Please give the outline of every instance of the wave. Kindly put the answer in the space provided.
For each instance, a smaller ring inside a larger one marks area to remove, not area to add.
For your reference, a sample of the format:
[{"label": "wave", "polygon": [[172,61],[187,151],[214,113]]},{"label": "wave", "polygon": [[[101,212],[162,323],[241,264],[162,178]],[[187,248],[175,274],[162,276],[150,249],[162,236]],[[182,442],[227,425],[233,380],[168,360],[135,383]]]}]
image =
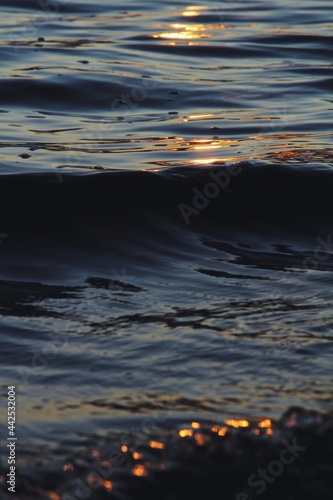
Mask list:
[{"label": "wave", "polygon": [[119,438],[96,445],[92,436],[88,439],[84,449],[74,454],[69,452],[68,445],[66,457],[59,451],[58,466],[46,466],[43,453],[38,452],[39,467],[31,463],[18,473],[15,497],[27,499],[72,499],[79,498],[129,500],[133,499],[189,500],[202,498],[234,500],[247,500],[259,497],[264,500],[279,500],[283,497],[294,500],[330,500],[332,488],[332,450],[333,436],[332,415],[319,413],[298,407],[291,407],[276,421],[265,418],[239,419],[228,419],[220,423],[204,421],[186,422],[178,421],[168,425],[151,425],[146,418],[145,437],[126,432]]},{"label": "wave", "polygon": [[323,230],[331,227],[333,204],[331,196],[333,184],[333,169],[319,164],[298,166],[277,164],[241,162],[228,166],[224,165],[204,167],[177,167],[156,171],[99,171],[75,174],[59,170],[55,173],[41,173],[1,175],[2,194],[0,204],[2,215],[1,231],[14,239],[27,234],[41,236],[56,236],[72,230],[77,234],[87,225],[118,233],[131,227],[138,231],[151,231],[168,223],[182,230],[198,230],[225,235],[225,227],[234,232],[244,232],[254,234],[276,234],[304,236],[319,235]]},{"label": "wave", "polygon": [[66,283],[70,277],[81,282],[82,272],[89,277],[110,279],[110,269],[130,268],[137,276],[168,271],[168,266],[175,261],[195,265],[199,274],[220,277],[227,270],[208,267],[201,259],[216,259],[212,253],[217,251],[222,259],[228,254],[228,260],[244,266],[235,275],[248,276],[248,266],[264,269],[332,270],[332,232],[333,206],[331,194],[333,187],[333,173],[332,168],[318,164],[299,166],[279,164],[241,162],[235,164],[204,167],[176,167],[152,171],[90,171],[68,174],[59,169],[54,173],[42,173],[1,175],[2,191],[0,202],[2,217],[0,227],[1,275],[5,288],[14,280],[18,281]]}]

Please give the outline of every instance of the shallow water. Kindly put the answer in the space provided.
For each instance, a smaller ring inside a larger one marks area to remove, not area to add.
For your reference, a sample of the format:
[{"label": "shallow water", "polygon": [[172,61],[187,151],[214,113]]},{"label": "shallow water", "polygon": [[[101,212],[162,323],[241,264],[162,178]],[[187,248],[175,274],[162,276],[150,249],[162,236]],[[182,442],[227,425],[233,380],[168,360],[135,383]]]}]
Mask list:
[{"label": "shallow water", "polygon": [[329,0],[207,2],[196,7],[184,2],[128,2],[123,7],[108,1],[45,2],[2,0],[0,32],[1,77],[0,82],[0,196],[1,386],[17,385],[18,431],[22,451],[22,469],[41,458],[47,462],[76,453],[87,440],[117,439],[132,426],[138,431],[147,417],[170,428],[181,420],[221,420],[239,415],[247,418],[261,416],[275,418],[293,404],[320,411],[332,410],[332,219],[333,214],[332,91],[332,6]]}]

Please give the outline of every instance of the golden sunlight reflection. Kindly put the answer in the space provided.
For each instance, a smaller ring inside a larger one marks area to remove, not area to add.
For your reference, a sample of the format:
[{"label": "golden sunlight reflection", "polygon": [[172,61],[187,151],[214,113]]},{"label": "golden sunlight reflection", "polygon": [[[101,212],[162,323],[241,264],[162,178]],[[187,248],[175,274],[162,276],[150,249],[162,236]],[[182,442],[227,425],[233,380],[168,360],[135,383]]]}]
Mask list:
[{"label": "golden sunlight reflection", "polygon": [[238,144],[239,140],[226,139],[228,140],[216,139],[194,139],[186,141],[184,140],[180,141],[176,141],[173,147],[173,150],[183,150],[185,147],[187,151],[213,150],[211,149],[225,149]]},{"label": "golden sunlight reflection", "polygon": [[132,474],[138,476],[143,476],[147,474],[147,470],[146,469],[143,465],[137,464],[132,469]]},{"label": "golden sunlight reflection", "polygon": [[157,449],[164,449],[165,447],[164,443],[156,441],[153,441],[153,440],[149,442],[149,446],[152,448]]},{"label": "golden sunlight reflection", "polygon": [[[276,134],[270,134],[269,137],[271,139],[275,139],[284,141],[301,138],[312,137],[312,135],[307,133],[305,135],[304,133],[300,134],[285,134],[280,133]],[[267,140],[267,134],[263,135],[257,135],[249,136],[249,139],[256,140]]]},{"label": "golden sunlight reflection", "polygon": [[201,114],[197,115],[190,115],[188,118],[186,117],[185,116],[183,121],[188,121],[188,119],[195,120],[200,120],[204,118],[207,118],[215,116],[212,114]]},{"label": "golden sunlight reflection", "polygon": [[250,423],[246,420],[238,420],[230,419],[225,421],[225,424],[231,426],[235,428],[242,427],[249,427]]},{"label": "golden sunlight reflection", "polygon": [[153,35],[153,38],[156,38],[180,40],[196,39],[203,38],[211,38],[211,35],[202,33],[193,33],[199,29],[200,28],[194,29],[192,28],[194,27],[188,27],[184,29],[186,30],[174,32],[166,32],[158,34]]},{"label": "golden sunlight reflection", "polygon": [[108,480],[101,480],[101,483],[104,487],[107,492],[111,492],[112,490],[112,482]]},{"label": "golden sunlight reflection", "polygon": [[258,426],[262,428],[266,428],[271,427],[272,423],[270,419],[266,419],[264,420],[260,422],[259,422]]},{"label": "golden sunlight reflection", "polygon": [[[215,424],[209,426],[209,431],[223,437],[227,436],[231,432],[232,434],[234,429],[247,433],[249,432],[256,435],[272,436],[274,433],[273,423],[269,418],[260,420],[256,423],[243,419],[231,419],[225,420],[223,426]],[[205,424],[201,424],[197,421],[193,421],[190,428],[185,427],[179,430],[178,433],[181,438],[192,438],[198,446],[202,446],[209,441],[209,437],[207,435],[207,428]]]},{"label": "golden sunlight reflection", "polygon": [[196,165],[210,165],[214,163],[226,161],[226,158],[211,158],[207,159],[194,159],[190,162]]},{"label": "golden sunlight reflection", "polygon": [[199,13],[199,12],[192,10],[190,11],[186,11],[182,12],[182,15],[186,17],[192,17],[201,15]]},{"label": "golden sunlight reflection", "polygon": [[[214,150],[218,150],[227,149],[235,145],[239,142],[236,140],[212,140],[202,139],[200,140],[194,140],[187,143],[188,150],[192,150],[201,153],[208,152]],[[208,165],[219,162],[232,161],[236,159],[233,155],[227,158],[222,158],[218,156],[214,157],[206,158],[196,158],[191,160],[191,163],[198,165]]]},{"label": "golden sunlight reflection", "polygon": [[139,453],[135,451],[132,455],[135,460],[143,459],[142,458],[142,454]]},{"label": "golden sunlight reflection", "polygon": [[181,429],[179,432],[179,436],[183,438],[184,437],[188,437],[193,435],[193,430],[191,429]]},{"label": "golden sunlight reflection", "polygon": [[186,17],[196,16],[200,15],[200,13],[199,11],[208,9],[208,6],[187,6],[185,11],[182,12],[182,15]]},{"label": "golden sunlight reflection", "polygon": [[216,433],[220,436],[225,436],[228,431],[228,428],[226,427],[220,427],[215,425],[211,427],[212,432]]},{"label": "golden sunlight reflection", "polygon": [[221,147],[219,144],[219,141],[213,141],[215,142],[206,143],[202,145],[193,146],[195,147],[193,148],[197,150],[210,149],[215,149]]},{"label": "golden sunlight reflection", "polygon": [[[189,40],[206,38],[210,38],[214,35],[206,31],[213,31],[217,29],[222,29],[226,27],[225,25],[205,25],[201,23],[196,24],[192,22],[185,23],[177,22],[178,23],[173,23],[168,26],[173,31],[166,30],[160,33],[153,35],[153,38],[161,39],[174,40]],[[181,13],[183,17],[187,18],[196,17],[200,16],[202,10],[209,8],[205,6],[191,6],[186,8],[186,10]]]}]

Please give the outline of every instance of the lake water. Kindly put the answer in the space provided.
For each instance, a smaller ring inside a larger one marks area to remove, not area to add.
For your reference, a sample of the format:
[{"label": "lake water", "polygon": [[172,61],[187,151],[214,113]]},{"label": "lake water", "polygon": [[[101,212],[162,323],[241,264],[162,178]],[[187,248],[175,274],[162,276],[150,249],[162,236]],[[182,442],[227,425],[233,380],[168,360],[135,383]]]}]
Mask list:
[{"label": "lake water", "polygon": [[[124,5],[110,1],[2,0],[0,30],[1,77],[0,82],[0,270],[1,312],[0,337],[2,395],[6,399],[8,386],[16,385],[20,473],[24,477],[18,498],[46,498],[67,500],[49,475],[107,446],[122,445],[124,435],[140,435],[143,443],[152,429],[161,436],[186,422],[220,422],[230,419],[278,419],[291,405],[324,413],[332,410],[333,302],[333,143],[332,139],[333,83],[332,0],[210,1],[195,6],[185,1],[128,1]],[[1,466],[3,495],[13,498],[4,482],[7,461]],[[2,435],[6,437],[7,427],[2,422]]]}]

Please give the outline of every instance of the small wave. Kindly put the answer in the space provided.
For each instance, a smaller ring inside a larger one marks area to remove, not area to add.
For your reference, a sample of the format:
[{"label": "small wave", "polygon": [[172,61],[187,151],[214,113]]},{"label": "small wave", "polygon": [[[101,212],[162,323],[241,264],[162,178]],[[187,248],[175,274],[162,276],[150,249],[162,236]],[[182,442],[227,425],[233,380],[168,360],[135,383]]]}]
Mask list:
[{"label": "small wave", "polygon": [[[232,418],[219,422],[198,421],[188,422],[180,421],[158,426],[146,433],[144,437],[125,432],[120,439],[114,437],[108,442],[97,441],[94,437],[87,438],[86,444],[80,452],[64,455],[64,451],[58,451],[57,465],[48,466],[42,450],[38,451],[39,466],[31,464],[20,470],[17,480],[16,494],[10,498],[52,500],[81,498],[126,500],[153,499],[191,500],[206,497],[211,499],[246,500],[258,497],[267,500],[280,500],[285,497],[295,500],[330,500],[332,488],[332,443],[333,437],[332,416],[293,406],[276,421],[265,418]],[[0,469],[0,474],[3,479],[5,471]]]}]

